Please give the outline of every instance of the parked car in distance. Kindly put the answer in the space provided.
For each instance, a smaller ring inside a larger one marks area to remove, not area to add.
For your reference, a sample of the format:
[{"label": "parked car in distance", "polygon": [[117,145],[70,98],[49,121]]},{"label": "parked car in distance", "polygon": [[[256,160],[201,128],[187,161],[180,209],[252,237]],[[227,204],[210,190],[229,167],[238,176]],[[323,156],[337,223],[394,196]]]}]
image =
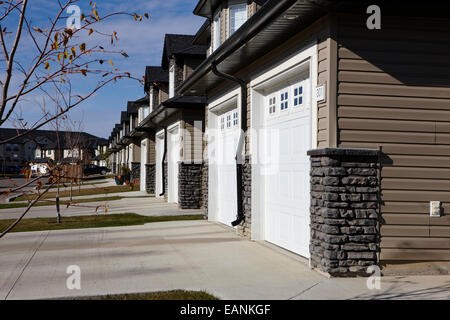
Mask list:
[{"label": "parked car in distance", "polygon": [[105,175],[109,172],[111,172],[111,169],[108,168],[103,166],[99,166],[94,164],[88,164],[90,165],[86,165],[83,170],[84,175],[91,175],[98,174]]}]

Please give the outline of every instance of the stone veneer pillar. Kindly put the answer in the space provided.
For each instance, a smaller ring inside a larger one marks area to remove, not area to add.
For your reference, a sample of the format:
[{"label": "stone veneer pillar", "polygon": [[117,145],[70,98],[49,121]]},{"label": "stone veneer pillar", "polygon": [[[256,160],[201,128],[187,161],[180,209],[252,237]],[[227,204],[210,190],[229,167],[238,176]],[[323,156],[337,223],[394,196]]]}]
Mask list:
[{"label": "stone veneer pillar", "polygon": [[311,206],[310,211],[311,225],[311,241],[310,246],[311,266],[335,276],[367,275],[366,270],[369,265],[377,265],[380,239],[378,226],[379,212],[379,205],[378,150],[363,149],[325,148],[307,151],[311,161],[310,183],[311,187]]},{"label": "stone veneer pillar", "polygon": [[202,192],[203,200],[204,218],[208,220],[208,174],[209,164],[208,160],[207,160],[203,162],[202,173]]},{"label": "stone veneer pillar", "polygon": [[178,170],[179,168],[178,183],[179,184],[178,191],[179,192],[178,199],[179,207],[182,209],[197,209],[201,208],[203,200],[202,197],[202,162],[198,163],[192,162],[179,162]]},{"label": "stone veneer pillar", "polygon": [[244,212],[244,216],[245,218],[243,222],[237,227],[238,232],[241,236],[249,238],[251,237],[251,160],[250,156],[246,156],[242,168],[242,185],[243,195],[242,204]]},{"label": "stone veneer pillar", "polygon": [[146,192],[149,194],[155,194],[155,164],[145,164],[145,168],[146,172],[145,171],[146,177]]},{"label": "stone veneer pillar", "polygon": [[131,181],[135,183],[140,181],[140,162],[131,162]]}]

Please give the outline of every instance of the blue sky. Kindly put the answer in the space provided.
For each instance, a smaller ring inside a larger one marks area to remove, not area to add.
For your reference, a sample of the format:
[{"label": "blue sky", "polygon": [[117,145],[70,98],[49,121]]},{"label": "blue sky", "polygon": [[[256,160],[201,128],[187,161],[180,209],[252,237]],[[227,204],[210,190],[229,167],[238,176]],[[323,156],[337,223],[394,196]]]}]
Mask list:
[{"label": "blue sky", "polygon": [[[163,41],[165,33],[188,34],[195,34],[203,22],[205,18],[195,16],[192,12],[198,0],[138,0],[132,1],[104,0],[97,2],[100,15],[110,12],[124,11],[132,13],[136,12],[140,13],[149,12],[150,18],[139,23],[134,21],[132,17],[117,17],[103,22],[98,26],[99,30],[110,32],[114,29],[118,34],[119,40],[113,49],[125,51],[129,55],[128,59],[115,55],[111,57],[114,61],[115,66],[122,71],[127,71],[140,79],[144,74],[146,65],[160,65],[161,61]],[[127,101],[135,100],[145,95],[143,88],[138,82],[131,80],[121,80],[104,88],[83,104],[72,110],[70,114],[70,119],[82,123],[82,130],[101,137],[108,137],[114,124],[118,122],[120,117],[120,112],[126,108]],[[56,0],[33,0],[27,14],[37,25],[45,27],[47,19],[55,14]],[[36,108],[33,101],[43,99],[38,92],[22,103],[20,110],[22,117],[29,121],[36,119],[41,113],[40,108]],[[95,81],[85,78],[76,84],[76,90],[82,93],[88,91],[95,85]],[[81,0],[78,4],[82,11],[89,13],[90,9],[88,0]],[[24,38],[23,46],[31,45],[26,43],[31,39]],[[103,45],[106,49],[110,45],[106,40]],[[26,54],[19,58],[26,62]],[[24,48],[21,52],[28,52]]]}]

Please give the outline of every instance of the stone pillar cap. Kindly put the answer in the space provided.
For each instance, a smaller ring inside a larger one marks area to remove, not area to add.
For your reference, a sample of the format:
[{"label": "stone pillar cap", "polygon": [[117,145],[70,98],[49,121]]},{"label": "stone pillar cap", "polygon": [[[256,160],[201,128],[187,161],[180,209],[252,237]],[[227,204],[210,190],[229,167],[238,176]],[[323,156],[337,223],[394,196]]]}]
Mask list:
[{"label": "stone pillar cap", "polygon": [[379,149],[354,148],[321,148],[317,149],[308,150],[306,155],[313,156],[378,156],[380,151]]}]

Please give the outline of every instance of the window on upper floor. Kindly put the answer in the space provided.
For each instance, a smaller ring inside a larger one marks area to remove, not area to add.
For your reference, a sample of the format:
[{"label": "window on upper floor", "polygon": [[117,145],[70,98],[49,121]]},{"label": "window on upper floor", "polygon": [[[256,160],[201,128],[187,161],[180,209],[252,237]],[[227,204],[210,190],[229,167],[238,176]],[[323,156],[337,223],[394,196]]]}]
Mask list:
[{"label": "window on upper floor", "polygon": [[175,67],[176,66],[172,65],[169,70],[169,99],[173,97],[174,97],[175,93]]},{"label": "window on upper floor", "polygon": [[221,14],[221,9],[219,8],[213,19],[213,38],[212,51],[214,51],[220,46],[221,42],[221,32],[220,27],[221,23],[220,12]]},{"label": "window on upper floor", "polygon": [[229,10],[229,34],[230,36],[244,24],[247,20],[247,4],[245,3],[242,3],[238,4],[230,5]]},{"label": "window on upper floor", "polygon": [[143,120],[148,116],[149,112],[149,106],[143,106],[142,109],[142,120]]}]

